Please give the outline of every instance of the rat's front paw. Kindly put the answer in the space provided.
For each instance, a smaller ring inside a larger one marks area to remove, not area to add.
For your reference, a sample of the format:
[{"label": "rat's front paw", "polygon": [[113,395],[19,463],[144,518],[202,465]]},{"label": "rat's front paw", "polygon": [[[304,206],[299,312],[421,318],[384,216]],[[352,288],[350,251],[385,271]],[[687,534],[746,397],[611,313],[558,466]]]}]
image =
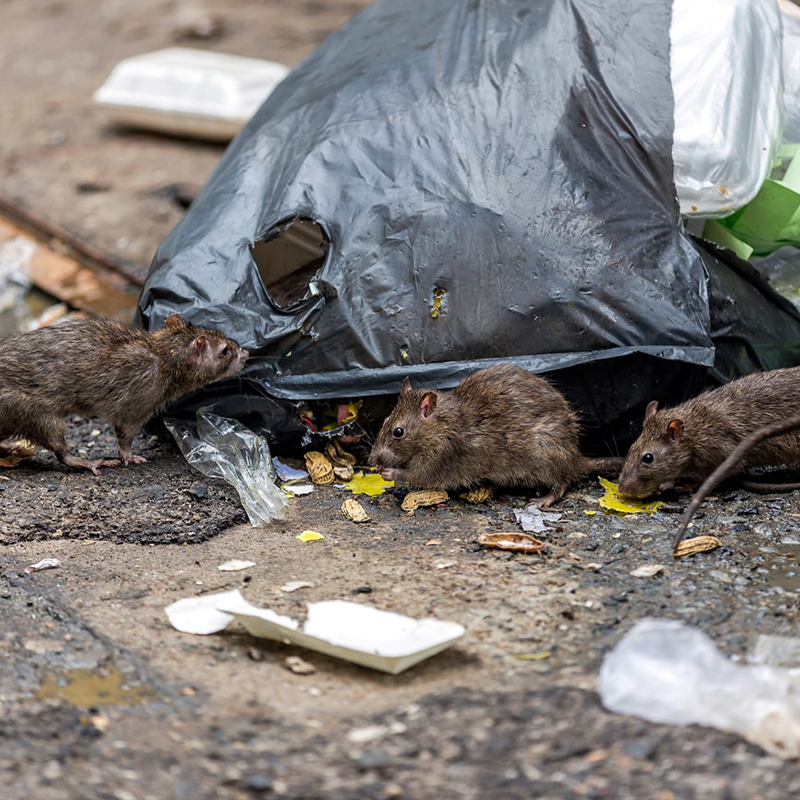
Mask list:
[{"label": "rat's front paw", "polygon": [[402,470],[387,467],[380,470],[380,474],[383,479],[387,481],[391,481],[402,480]]}]

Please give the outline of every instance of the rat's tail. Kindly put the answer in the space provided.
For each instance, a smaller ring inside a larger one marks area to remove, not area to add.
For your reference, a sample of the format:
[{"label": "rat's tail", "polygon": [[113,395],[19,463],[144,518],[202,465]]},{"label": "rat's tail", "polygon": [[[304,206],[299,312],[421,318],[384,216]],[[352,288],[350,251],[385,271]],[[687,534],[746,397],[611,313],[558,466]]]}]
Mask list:
[{"label": "rat's tail", "polygon": [[583,476],[590,475],[594,473],[610,474],[615,476],[619,475],[625,459],[622,457],[614,457],[594,458],[584,457],[581,472]]}]

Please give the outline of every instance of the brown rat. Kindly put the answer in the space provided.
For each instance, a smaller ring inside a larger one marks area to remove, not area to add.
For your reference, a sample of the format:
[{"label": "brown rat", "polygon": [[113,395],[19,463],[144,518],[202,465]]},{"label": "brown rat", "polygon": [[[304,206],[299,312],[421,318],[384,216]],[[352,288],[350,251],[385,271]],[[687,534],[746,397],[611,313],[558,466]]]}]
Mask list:
[{"label": "brown rat", "polygon": [[383,424],[370,454],[370,460],[387,480],[399,480],[425,488],[448,490],[490,484],[500,487],[547,487],[550,493],[536,502],[541,507],[550,506],[559,499],[574,480],[593,471],[615,471],[623,459],[592,459],[581,454],[578,443],[579,427],[576,415],[562,394],[544,378],[510,364],[501,364],[472,373],[450,392],[412,389],[408,378],[404,381],[397,405]]},{"label": "brown rat", "polygon": [[[704,393],[674,408],[658,410],[656,400],[648,404],[641,435],[630,449],[619,478],[620,491],[627,496],[642,497],[683,484],[693,488],[711,474],[748,435],[761,428],[800,414],[800,366],[751,374]],[[731,474],[739,474],[758,467],[800,464],[800,432],[791,432],[760,443],[744,456]]]},{"label": "brown rat", "polygon": [[87,460],[71,454],[66,447],[64,417],[70,413],[101,418],[112,424],[118,441],[120,458],[124,464],[145,462],[145,458],[132,454],[131,443],[138,430],[169,403],[183,395],[241,370],[249,353],[217,330],[195,326],[173,313],[160,331],[146,332],[118,322],[99,319],[70,321],[6,338],[0,348],[0,440],[13,436],[26,438],[54,452],[61,462],[71,467],[84,467],[96,474],[99,467],[117,465],[117,460]]},{"label": "brown rat", "polygon": [[[694,495],[684,514],[681,524],[674,540],[673,549],[677,548],[693,516],[705,498],[724,480],[740,471],[742,461],[760,444],[767,439],[800,430],[800,416],[794,416],[784,421],[770,424],[759,428],[742,439],[728,456],[704,481]],[[766,483],[744,482],[745,487],[753,491],[791,491],[800,489],[800,483],[784,483],[778,484]]]}]

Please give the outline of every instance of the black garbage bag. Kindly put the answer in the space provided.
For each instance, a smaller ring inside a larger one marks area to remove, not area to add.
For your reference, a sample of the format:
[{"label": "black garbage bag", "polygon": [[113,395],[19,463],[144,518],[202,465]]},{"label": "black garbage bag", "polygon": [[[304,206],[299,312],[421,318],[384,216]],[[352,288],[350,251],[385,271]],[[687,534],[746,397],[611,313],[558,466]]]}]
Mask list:
[{"label": "black garbage bag", "polygon": [[139,302],[139,324],[154,329],[175,311],[196,323],[220,327],[254,352],[244,374],[270,394],[288,401],[395,394],[406,374],[423,386],[451,387],[477,368],[508,360],[552,378],[580,411],[594,451],[625,451],[649,399],[677,403],[710,383],[758,369],[800,363],[800,317],[741,261],[690,238],[682,228],[674,189],[672,157],[673,101],[669,70],[670,4],[633,0],[601,5],[591,0],[378,0],[343,27],[285,79],[236,138],[188,214],[159,248]]}]

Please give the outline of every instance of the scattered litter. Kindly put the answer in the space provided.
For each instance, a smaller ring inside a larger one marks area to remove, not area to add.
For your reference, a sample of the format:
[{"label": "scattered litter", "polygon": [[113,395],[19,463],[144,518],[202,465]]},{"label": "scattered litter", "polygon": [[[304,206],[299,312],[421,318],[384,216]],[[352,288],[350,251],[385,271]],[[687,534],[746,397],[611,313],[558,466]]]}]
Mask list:
[{"label": "scattered litter", "polygon": [[298,656],[290,656],[285,659],[285,664],[290,671],[296,674],[304,675],[316,672],[316,667]]},{"label": "scattered litter", "polygon": [[800,678],[795,671],[768,666],[738,665],[730,661],[719,652],[711,638],[702,631],[675,620],[645,618],[636,624],[606,657],[600,670],[599,691],[602,703],[610,711],[638,716],[653,722],[687,725],[698,724],[734,731],[773,755],[793,759],[800,756]]},{"label": "scattered litter", "polygon": [[377,496],[384,493],[387,488],[391,488],[395,485],[394,481],[387,481],[378,473],[373,472],[365,473],[359,470],[345,487],[347,489],[356,494],[365,494],[372,497]]},{"label": "scattered litter", "polygon": [[751,654],[748,658],[749,663],[788,668],[800,668],[800,638],[785,636],[760,634],[757,638]]},{"label": "scattered litter", "polygon": [[287,593],[291,593],[298,590],[302,588],[311,588],[315,584],[305,581],[291,581],[281,586],[280,589],[283,592]]},{"label": "scattered litter", "polygon": [[170,622],[177,630],[188,633],[210,634],[222,631],[234,620],[239,621],[251,635],[296,645],[388,673],[396,674],[445,649],[463,637],[465,630],[460,624],[429,618],[417,619],[354,602],[336,600],[308,603],[306,621],[302,626],[293,619],[252,605],[236,590],[225,592],[180,600],[164,609]]},{"label": "scattered litter", "polygon": [[333,470],[335,477],[343,481],[350,481],[354,476],[354,470],[352,466],[348,465],[344,466],[334,465]]},{"label": "scattered litter", "polygon": [[437,505],[449,501],[449,494],[445,491],[433,490],[418,491],[410,492],[406,495],[401,504],[401,508],[406,511],[412,511],[420,507]]},{"label": "scattered litter", "polygon": [[462,498],[468,502],[474,504],[484,503],[494,495],[495,489],[494,485],[475,488],[461,495]]},{"label": "scattered litter", "polygon": [[281,481],[287,481],[306,478],[309,477],[308,472],[304,470],[291,467],[283,463],[277,456],[273,456],[272,461],[276,473]]},{"label": "scattered litter", "polygon": [[310,484],[283,484],[280,489],[289,497],[301,496],[309,494],[314,491],[314,486]]},{"label": "scattered litter", "polygon": [[24,573],[29,574],[35,572],[59,567],[61,563],[57,558],[45,558],[36,563],[32,564],[25,568]]},{"label": "scattered litter", "polygon": [[530,504],[521,510],[515,510],[514,513],[517,523],[521,525],[523,532],[539,533],[544,531],[551,530],[545,523],[558,521],[563,515],[561,512],[547,512],[543,511],[534,504]]},{"label": "scattered litter", "polygon": [[643,565],[632,570],[629,574],[633,577],[638,577],[645,578],[652,577],[663,571],[664,567],[660,564],[651,564],[649,565]]},{"label": "scattered litter", "polygon": [[296,538],[302,542],[307,542],[321,540],[325,538],[322,534],[311,530],[307,530],[299,534]]},{"label": "scattered litter", "polygon": [[708,535],[694,537],[681,541],[673,553],[673,557],[682,557],[710,550],[722,546],[721,540],[714,536]]},{"label": "scattered litter", "polygon": [[432,546],[439,545],[443,542],[442,541],[438,539],[430,539],[424,544],[427,546]]},{"label": "scattered litter", "polygon": [[231,560],[217,566],[219,571],[240,571],[256,565],[255,562],[244,560]]},{"label": "scattered litter", "polygon": [[190,48],[169,48],[124,59],[115,66],[110,75],[94,95],[95,102],[108,109],[113,120],[119,123],[174,134],[224,141],[233,138],[277,85],[290,70],[284,65],[269,61]]},{"label": "scattered litter", "polygon": [[344,467],[348,467],[352,470],[356,463],[356,457],[344,449],[338,439],[334,439],[327,444],[325,451],[325,455],[335,466]]},{"label": "scattered litter", "polygon": [[341,510],[345,517],[357,523],[369,522],[370,519],[367,513],[357,500],[353,498],[347,498],[341,506]]},{"label": "scattered litter", "polygon": [[457,565],[457,561],[443,561],[445,562],[440,562],[435,565],[436,570],[440,570],[450,568]]},{"label": "scattered litter", "polygon": [[548,659],[551,655],[551,651],[543,651],[535,653],[528,653],[518,654],[515,656],[518,660],[531,661],[538,661]]},{"label": "scattered litter", "polygon": [[31,320],[27,327],[31,331],[52,324],[66,316],[69,312],[69,307],[66,303],[62,302],[47,306],[35,319]]},{"label": "scattered litter", "polygon": [[31,458],[35,453],[35,445],[27,440],[23,439],[4,444],[0,450],[3,454],[0,458],[0,467],[14,467],[24,460]]},{"label": "scattered litter", "polygon": [[333,466],[326,456],[317,451],[310,451],[303,454],[310,477],[315,484],[324,485],[332,484],[335,476]]},{"label": "scattered litter", "polygon": [[544,546],[543,542],[526,533],[510,532],[501,532],[499,533],[482,533],[478,538],[478,543],[486,547],[534,553],[540,552]]},{"label": "scattered litter", "polygon": [[19,236],[0,243],[0,312],[15,307],[31,287],[31,262],[37,248],[33,241],[23,236]]},{"label": "scattered litter", "polygon": [[655,513],[663,501],[644,502],[630,498],[625,498],[620,494],[618,485],[599,476],[598,480],[605,490],[605,494],[598,501],[600,506],[608,511],[624,514],[647,513]]},{"label": "scattered litter", "polygon": [[236,488],[252,526],[257,527],[283,517],[288,499],[275,483],[275,474],[267,441],[235,420],[222,417],[210,412],[208,408],[201,408],[197,410],[196,425],[173,418],[166,418],[164,422],[189,464],[208,477],[221,478]]}]

